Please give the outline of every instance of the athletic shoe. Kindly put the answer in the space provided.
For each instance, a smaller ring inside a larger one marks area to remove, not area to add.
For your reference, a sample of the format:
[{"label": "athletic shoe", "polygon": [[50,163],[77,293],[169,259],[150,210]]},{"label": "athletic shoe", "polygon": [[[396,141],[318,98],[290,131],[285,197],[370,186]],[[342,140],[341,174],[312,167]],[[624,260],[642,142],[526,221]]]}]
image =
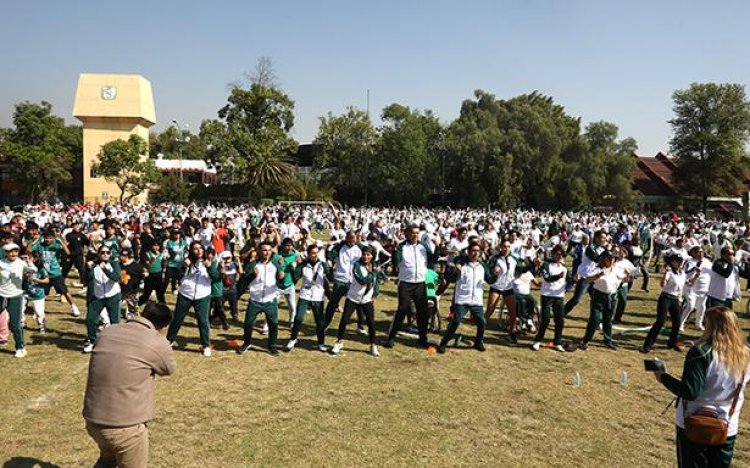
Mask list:
[{"label": "athletic shoe", "polygon": [[296,345],[298,340],[296,339],[291,339],[287,344],[285,348],[286,351],[292,351]]},{"label": "athletic shoe", "polygon": [[93,351],[94,345],[94,344],[90,342],[86,342],[84,345],[83,349],[83,353],[90,353]]},{"label": "athletic shoe", "polygon": [[577,348],[583,351],[584,351],[588,350],[589,344],[588,346],[588,342],[581,342]]},{"label": "athletic shoe", "polygon": [[261,330],[261,334],[264,335],[268,335],[269,331],[269,327],[267,321],[263,326]]},{"label": "athletic shoe", "polygon": [[79,282],[75,282],[71,285],[76,288],[83,288],[84,286],[85,285]]},{"label": "athletic shoe", "polygon": [[61,294],[58,294],[57,299],[58,302],[63,302],[63,297],[65,297]]},{"label": "athletic shoe", "polygon": [[222,329],[225,331],[229,330],[230,328],[229,324],[225,321],[221,324]]},{"label": "athletic shoe", "polygon": [[280,353],[276,347],[273,347],[268,350],[269,354],[273,357],[278,357]]},{"label": "athletic shoe", "polygon": [[415,326],[412,325],[412,326],[407,327],[406,332],[406,333],[413,334],[417,334],[419,333],[419,329]]},{"label": "athletic shoe", "polygon": [[322,352],[327,353],[328,351],[328,347],[326,345],[322,344],[321,344],[319,345],[318,345],[317,349]]},{"label": "athletic shoe", "polygon": [[438,347],[437,350],[438,353],[441,354],[445,354],[446,352],[446,345],[441,343]]},{"label": "athletic shoe", "polygon": [[335,355],[337,355],[340,353],[344,346],[343,342],[337,341],[333,346],[331,350],[331,353]]},{"label": "athletic shoe", "polygon": [[559,345],[554,345],[552,349],[556,350],[554,351],[565,352],[565,348],[561,345],[557,344]]},{"label": "athletic shoe", "polygon": [[71,308],[71,313],[73,317],[78,317],[80,316],[80,312],[78,308],[74,303]]},{"label": "athletic shoe", "polygon": [[44,335],[45,335],[47,330],[46,331],[46,327],[43,322],[40,326],[39,330],[39,334]]},{"label": "athletic shoe", "polygon": [[474,344],[473,348],[477,350],[478,351],[482,352],[486,351],[486,349],[483,343],[484,342],[478,341]]},{"label": "athletic shoe", "polygon": [[670,347],[670,349],[677,352],[681,352],[683,351],[682,346],[681,346],[678,344],[675,345]]},{"label": "athletic shoe", "polygon": [[17,358],[21,358],[26,357],[27,353],[27,352],[25,348],[20,348],[15,351],[15,357]]},{"label": "athletic shoe", "polygon": [[386,348],[393,348],[395,343],[394,344],[394,340],[390,339],[385,341],[381,344]]},{"label": "athletic shoe", "polygon": [[212,351],[210,346],[211,345],[202,347],[201,352],[204,357],[210,357],[212,353]]},{"label": "athletic shoe", "polygon": [[251,349],[251,345],[249,344],[243,344],[241,347],[237,348],[236,353],[240,355],[242,355],[246,353]]},{"label": "athletic shoe", "polygon": [[615,344],[611,342],[607,342],[606,344],[605,342],[605,347],[611,350],[612,350],[616,351],[618,348]]},{"label": "athletic shoe", "polygon": [[368,335],[368,334],[367,330],[363,327],[358,327],[358,333],[361,335]]},{"label": "athletic shoe", "polygon": [[175,340],[173,340],[169,342],[169,344],[172,349],[176,349],[178,346],[178,342]]},{"label": "athletic shoe", "polygon": [[376,345],[372,344],[374,345],[370,345],[370,351],[369,349],[370,354],[374,357],[380,357],[380,354]]},{"label": "athletic shoe", "polygon": [[531,347],[532,350],[537,351],[540,349],[541,343],[539,342],[534,342]]}]

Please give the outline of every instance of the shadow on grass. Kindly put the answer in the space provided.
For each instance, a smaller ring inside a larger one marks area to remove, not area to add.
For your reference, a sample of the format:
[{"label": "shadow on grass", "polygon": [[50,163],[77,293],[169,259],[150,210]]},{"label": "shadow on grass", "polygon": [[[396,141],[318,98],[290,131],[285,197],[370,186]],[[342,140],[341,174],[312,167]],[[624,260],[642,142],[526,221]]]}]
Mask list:
[{"label": "shadow on grass", "polygon": [[28,457],[13,457],[3,463],[2,467],[5,468],[60,468],[60,466],[56,464],[39,460],[34,458]]}]

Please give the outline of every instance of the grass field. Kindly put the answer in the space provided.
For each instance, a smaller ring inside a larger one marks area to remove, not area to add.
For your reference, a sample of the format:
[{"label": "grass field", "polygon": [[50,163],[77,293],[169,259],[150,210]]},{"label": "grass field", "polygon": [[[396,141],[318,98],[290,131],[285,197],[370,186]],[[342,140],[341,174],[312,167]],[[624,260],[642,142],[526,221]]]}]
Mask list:
[{"label": "grass field", "polygon": [[[315,351],[312,318],[308,315],[299,348],[276,359],[261,350],[238,357],[225,341],[242,337],[238,323],[227,332],[212,328],[215,355],[207,359],[198,354],[197,328],[191,315],[181,331],[183,347],[177,351],[178,371],[174,376],[158,380],[156,419],[151,423],[151,465],[167,467],[285,466],[457,466],[585,466],[626,467],[673,466],[674,409],[661,414],[672,396],[642,368],[643,355],[638,352],[644,333],[615,338],[622,348],[615,352],[593,345],[587,352],[558,353],[548,349],[532,352],[528,335],[515,346],[510,346],[494,321],[488,328],[485,354],[469,349],[450,349],[446,355],[430,354],[402,338],[394,349],[381,348],[382,357],[373,359],[353,326],[343,354],[335,357]],[[0,408],[0,461],[6,466],[92,466],[98,450],[86,433],[81,411],[89,357],[79,352],[85,335],[84,320],[70,317],[67,305],[51,300],[48,304],[50,333],[41,337],[31,316],[26,337],[29,354],[25,359],[13,359],[10,347],[0,352],[4,403]],[[625,318],[628,324],[648,325],[654,315],[658,278],[655,274],[651,294],[632,291]],[[393,283],[388,283],[376,304],[378,333],[383,337],[396,306]],[[582,337],[589,306],[584,301],[566,322],[566,338]],[[662,339],[653,355],[663,358],[672,372],[680,375],[684,355],[665,350]],[[750,466],[750,441],[742,429],[735,450],[735,466]],[[582,375],[581,387],[571,385],[575,371]],[[745,409],[740,427],[749,428],[750,417]],[[281,344],[285,343],[289,333],[282,319]],[[619,382],[623,369],[630,375],[626,386]],[[465,323],[460,330],[473,336],[474,328]],[[698,337],[698,332],[689,327],[686,339]],[[256,344],[265,346],[264,337],[257,333]],[[330,330],[326,343],[334,341]],[[288,316],[283,305],[280,317]],[[447,299],[440,304],[446,310]]]}]

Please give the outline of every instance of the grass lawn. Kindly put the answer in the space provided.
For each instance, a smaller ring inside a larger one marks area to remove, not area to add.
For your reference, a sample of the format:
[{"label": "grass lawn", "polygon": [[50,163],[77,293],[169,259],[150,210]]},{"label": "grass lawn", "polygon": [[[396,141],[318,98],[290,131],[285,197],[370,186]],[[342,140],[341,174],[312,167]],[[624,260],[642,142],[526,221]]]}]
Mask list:
[{"label": "grass lawn", "polygon": [[[674,409],[661,414],[672,396],[643,369],[643,356],[637,350],[646,334],[637,333],[616,337],[618,352],[603,348],[598,334],[588,352],[560,353],[544,348],[538,352],[530,351],[531,336],[523,337],[517,346],[509,345],[494,319],[488,328],[485,354],[469,349],[450,349],[446,355],[431,354],[415,347],[412,339],[400,339],[395,349],[380,348],[382,356],[374,359],[352,325],[343,355],[334,357],[315,350],[312,318],[309,314],[297,349],[276,359],[264,352],[265,337],[255,334],[258,350],[239,357],[227,345],[227,340],[240,339],[242,330],[236,322],[228,332],[212,328],[212,340],[217,350],[210,359],[198,355],[198,331],[191,314],[182,329],[176,376],[158,380],[156,419],[151,423],[151,466],[178,467],[273,466],[506,466],[595,466],[618,467],[674,466]],[[92,466],[99,452],[85,430],[81,410],[89,357],[80,352],[85,333],[84,319],[70,317],[67,304],[48,300],[49,334],[38,335],[34,319],[28,316],[28,357],[20,360],[12,358],[11,347],[0,351],[0,370],[5,398],[0,410],[0,461],[7,466],[34,466],[32,461],[61,467]],[[625,318],[629,326],[650,325],[655,312],[659,278],[652,276],[652,293],[632,291]],[[379,339],[383,337],[396,307],[393,283],[387,284],[376,304]],[[744,410],[735,453],[735,466],[750,466],[749,410]],[[566,322],[565,337],[582,337],[589,309],[586,299]],[[684,355],[664,349],[664,336],[651,356],[664,358],[671,372],[680,375]],[[287,341],[286,307],[281,307],[280,344]],[[582,375],[581,387],[571,385],[576,371]],[[467,323],[459,330],[472,336],[475,328]],[[694,339],[699,334],[689,326],[685,339]],[[622,370],[630,376],[626,386],[619,383]],[[78,306],[85,312],[83,301],[77,297]],[[244,317],[246,295],[240,306]],[[335,340],[330,330],[327,345]],[[440,305],[447,311],[447,298]]]}]

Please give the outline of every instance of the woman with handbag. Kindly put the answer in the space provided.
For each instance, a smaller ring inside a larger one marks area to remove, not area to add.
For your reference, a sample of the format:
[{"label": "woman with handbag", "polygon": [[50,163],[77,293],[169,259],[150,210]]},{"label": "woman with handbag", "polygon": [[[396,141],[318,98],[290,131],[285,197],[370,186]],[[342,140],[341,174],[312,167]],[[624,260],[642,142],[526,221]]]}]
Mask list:
[{"label": "woman with handbag", "polygon": [[749,376],[750,354],[736,316],[731,310],[725,307],[715,307],[706,312],[706,329],[701,339],[687,354],[681,380],[670,375],[665,370],[655,372],[656,379],[678,397],[676,416],[676,452],[678,467],[729,467],[731,463],[741,410],[744,400],[743,392]]}]

